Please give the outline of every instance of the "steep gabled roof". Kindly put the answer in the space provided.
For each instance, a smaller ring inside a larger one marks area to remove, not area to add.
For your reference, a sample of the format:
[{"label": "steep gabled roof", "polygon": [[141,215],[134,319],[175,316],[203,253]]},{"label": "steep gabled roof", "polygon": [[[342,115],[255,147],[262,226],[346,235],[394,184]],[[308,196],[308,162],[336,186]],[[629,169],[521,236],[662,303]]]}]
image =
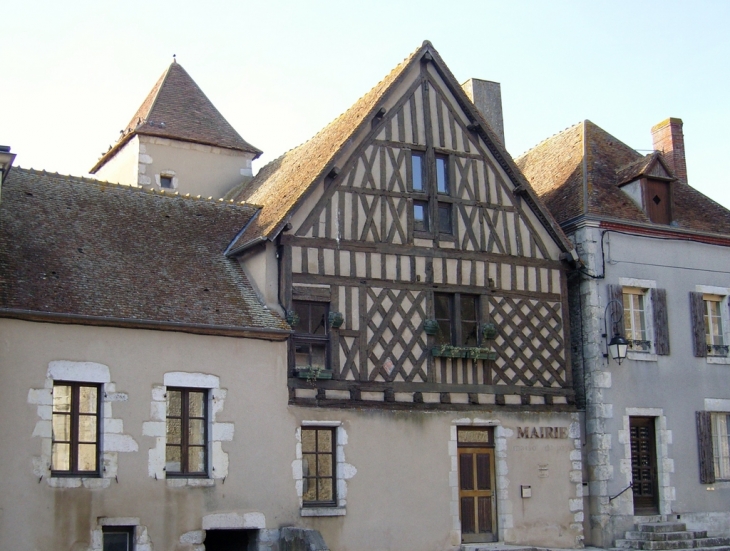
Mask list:
[{"label": "steep gabled roof", "polygon": [[290,329],[282,318],[263,306],[238,262],[226,258],[222,253],[230,241],[255,214],[255,207],[155,194],[136,188],[15,168],[3,185],[3,195],[0,207],[0,316],[119,326],[130,326],[195,332],[254,336],[262,333],[286,336]]},{"label": "steep gabled roof", "polygon": [[603,217],[648,224],[652,223],[644,212],[618,186],[642,176],[659,174],[672,180],[673,227],[704,232],[730,234],[730,212],[687,184],[675,179],[661,153],[655,152],[645,156],[633,149],[587,119],[545,140],[521,156],[515,161],[557,220],[563,225],[581,216]]},{"label": "steep gabled roof", "polygon": [[318,181],[329,173],[338,154],[362,128],[370,122],[386,97],[403,78],[408,69],[429,54],[437,70],[448,84],[461,106],[478,125],[478,130],[497,160],[525,195],[533,210],[564,251],[572,250],[572,246],[555,221],[531,189],[529,184],[480,113],[468,98],[430,41],[425,41],[422,45],[398,65],[381,81],[345,112],[308,141],[291,150],[262,168],[252,181],[227,196],[237,201],[244,200],[263,207],[259,215],[229,248],[234,254],[261,240],[274,238],[281,230],[289,216]]},{"label": "steep gabled roof", "polygon": [[180,64],[173,62],[162,75],[126,127],[118,141],[96,164],[89,172],[94,173],[102,166],[130,139],[135,135],[144,135],[161,137],[253,153],[258,157],[262,152],[244,140],[220,113]]}]

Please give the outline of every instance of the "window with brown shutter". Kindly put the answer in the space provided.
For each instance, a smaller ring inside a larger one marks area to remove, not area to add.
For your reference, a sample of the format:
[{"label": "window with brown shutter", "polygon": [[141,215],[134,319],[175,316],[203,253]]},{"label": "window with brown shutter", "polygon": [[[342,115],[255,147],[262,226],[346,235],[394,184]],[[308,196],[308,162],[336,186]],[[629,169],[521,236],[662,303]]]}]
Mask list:
[{"label": "window with brown shutter", "polygon": [[692,335],[694,355],[696,357],[707,357],[707,351],[704,322],[704,305],[703,294],[698,292],[689,292]]},{"label": "window with brown shutter", "polygon": [[669,335],[666,290],[664,289],[651,289],[651,293],[653,313],[655,352],[658,355],[670,355]]},{"label": "window with brown shutter", "polygon": [[706,411],[697,411],[696,416],[698,439],[698,452],[699,458],[700,480],[701,484],[711,484],[715,482],[715,476],[713,450],[712,434],[711,413]]}]

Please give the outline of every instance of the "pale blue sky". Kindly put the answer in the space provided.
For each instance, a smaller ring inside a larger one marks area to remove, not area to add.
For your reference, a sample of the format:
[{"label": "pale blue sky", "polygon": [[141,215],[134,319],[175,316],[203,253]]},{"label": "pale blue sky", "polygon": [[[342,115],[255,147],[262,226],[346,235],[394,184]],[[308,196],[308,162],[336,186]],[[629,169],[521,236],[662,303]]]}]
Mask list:
[{"label": "pale blue sky", "polygon": [[4,5],[0,41],[0,144],[12,146],[18,165],[80,175],[85,173],[116,138],[174,55],[243,138],[265,151],[253,170],[312,136],[364,94],[425,39],[431,40],[459,81],[475,77],[501,82],[507,147],[514,157],[568,126],[588,118],[633,148],[651,150],[650,126],[670,116],[683,118],[690,185],[730,208],[730,177],[724,170],[730,138],[729,72],[730,62],[730,1],[505,1],[443,2],[429,1],[307,2],[139,1],[22,1]]}]

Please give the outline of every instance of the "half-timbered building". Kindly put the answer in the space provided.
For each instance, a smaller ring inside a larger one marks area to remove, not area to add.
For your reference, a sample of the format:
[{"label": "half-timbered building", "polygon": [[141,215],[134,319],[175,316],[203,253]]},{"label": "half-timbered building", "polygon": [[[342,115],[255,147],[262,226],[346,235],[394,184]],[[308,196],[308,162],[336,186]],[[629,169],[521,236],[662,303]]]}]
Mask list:
[{"label": "half-timbered building", "polygon": [[[347,510],[336,485],[315,491],[312,484],[299,487],[303,516],[347,514],[342,524],[321,519],[316,525],[335,548],[347,547],[349,537],[380,549],[398,547],[388,536],[375,535],[357,517],[362,499],[379,511],[372,520],[390,533],[419,533],[444,545],[493,540],[572,547],[582,544],[582,496],[579,429],[570,370],[566,272],[574,250],[512,161],[499,136],[475,106],[428,41],[349,109],[310,140],[265,166],[250,184],[228,195],[263,208],[229,247],[227,255],[240,258],[270,308],[282,307],[293,328],[289,351],[287,379],[291,412],[305,424],[343,423],[350,433],[347,456],[359,472],[347,489]],[[349,449],[356,441],[370,451],[354,460]],[[294,469],[308,481],[306,460]],[[427,517],[417,503],[429,503]],[[469,81],[470,94],[481,82]]]},{"label": "half-timbered building", "polygon": [[[730,543],[730,442],[730,372],[728,368],[730,272],[730,212],[688,184],[682,120],[670,118],[651,128],[655,152],[643,155],[588,120],[552,136],[516,160],[576,246],[583,264],[569,284],[574,337],[573,356],[578,405],[586,410],[586,448],[590,527],[585,540],[597,546],[663,549],[685,547],[722,549]],[[609,356],[607,345],[616,336],[624,337],[627,347],[626,358],[618,362]]]}]

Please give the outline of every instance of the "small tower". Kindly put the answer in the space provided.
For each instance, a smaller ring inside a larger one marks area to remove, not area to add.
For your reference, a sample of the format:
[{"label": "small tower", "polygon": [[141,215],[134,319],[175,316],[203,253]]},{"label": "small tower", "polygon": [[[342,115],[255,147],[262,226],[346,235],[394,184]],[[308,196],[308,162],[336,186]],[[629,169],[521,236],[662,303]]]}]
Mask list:
[{"label": "small tower", "polygon": [[103,155],[89,172],[100,179],[126,184],[134,184],[217,198],[223,197],[228,191],[252,178],[251,162],[263,152],[245,141],[219,112],[180,64],[174,60],[162,75],[113,146]]}]

